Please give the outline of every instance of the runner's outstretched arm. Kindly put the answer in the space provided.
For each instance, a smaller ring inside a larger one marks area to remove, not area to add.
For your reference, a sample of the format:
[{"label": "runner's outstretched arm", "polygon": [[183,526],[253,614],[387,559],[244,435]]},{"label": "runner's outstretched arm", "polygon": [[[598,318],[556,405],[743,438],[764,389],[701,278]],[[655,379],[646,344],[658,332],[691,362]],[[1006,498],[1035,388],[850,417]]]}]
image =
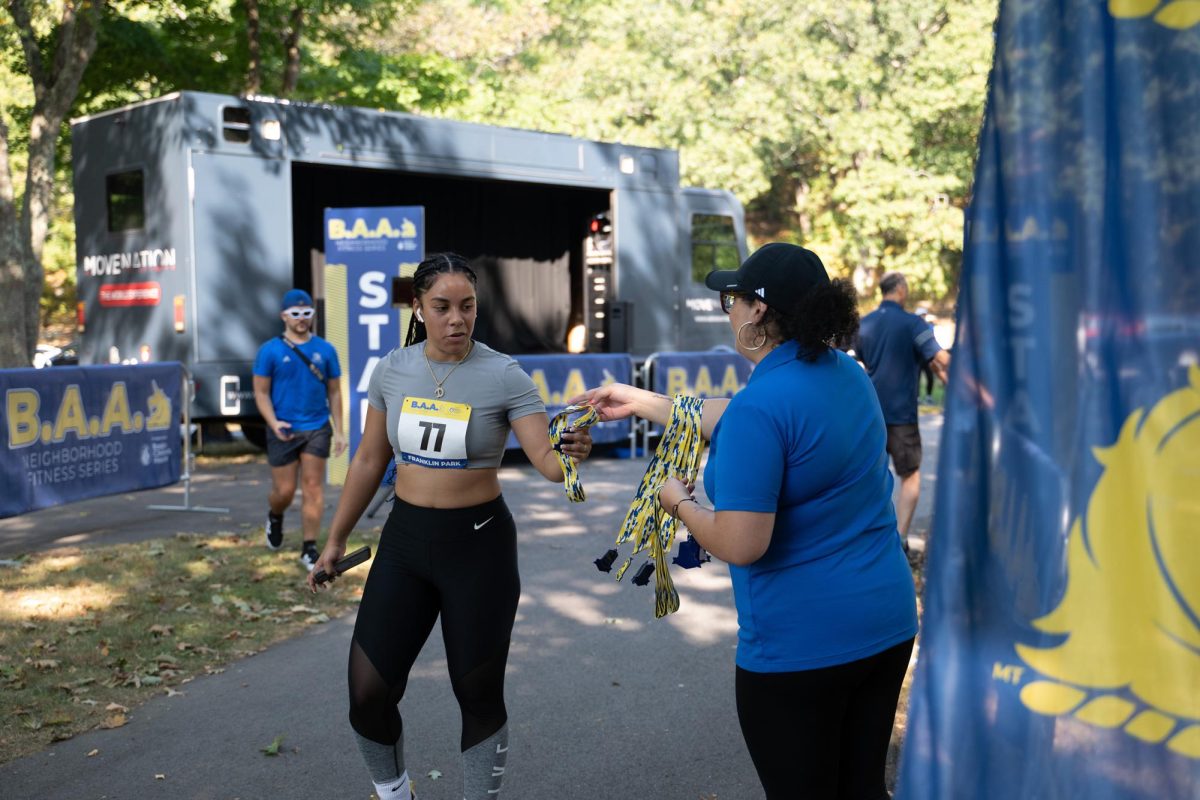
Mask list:
[{"label": "runner's outstretched arm", "polygon": [[[549,425],[547,413],[539,412],[522,417],[512,422],[512,430],[523,450],[530,461],[547,480],[561,483],[564,479],[563,469],[553,448],[547,432]],[[590,433],[586,430],[568,430],[563,432],[561,444],[563,452],[577,462],[584,460],[590,453],[592,444]]]},{"label": "runner's outstretched arm", "polygon": [[[590,390],[568,401],[571,405],[586,404],[594,407],[602,421],[618,420],[633,416],[649,420],[662,427],[669,425],[673,400],[665,395],[619,383],[614,383]],[[713,398],[704,400],[701,424],[702,435],[707,441],[729,402],[727,398]]]}]

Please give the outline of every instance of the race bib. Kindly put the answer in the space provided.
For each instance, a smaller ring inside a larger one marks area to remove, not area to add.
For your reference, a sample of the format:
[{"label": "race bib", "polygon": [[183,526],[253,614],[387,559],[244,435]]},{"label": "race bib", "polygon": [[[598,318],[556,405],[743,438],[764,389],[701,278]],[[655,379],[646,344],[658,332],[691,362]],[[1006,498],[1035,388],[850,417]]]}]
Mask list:
[{"label": "race bib", "polygon": [[397,441],[402,461],[430,468],[465,469],[467,465],[466,436],[471,409],[470,405],[426,398],[408,397],[403,402],[397,425]]}]

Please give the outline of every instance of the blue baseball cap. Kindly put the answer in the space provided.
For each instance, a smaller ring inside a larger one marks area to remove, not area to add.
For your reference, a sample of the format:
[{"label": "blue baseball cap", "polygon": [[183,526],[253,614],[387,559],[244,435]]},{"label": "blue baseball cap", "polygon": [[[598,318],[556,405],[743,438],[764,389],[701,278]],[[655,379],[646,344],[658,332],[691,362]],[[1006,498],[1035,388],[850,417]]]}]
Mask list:
[{"label": "blue baseball cap", "polygon": [[281,307],[281,311],[292,307],[301,306],[313,306],[313,301],[311,295],[307,292],[301,289],[293,288],[283,295]]}]

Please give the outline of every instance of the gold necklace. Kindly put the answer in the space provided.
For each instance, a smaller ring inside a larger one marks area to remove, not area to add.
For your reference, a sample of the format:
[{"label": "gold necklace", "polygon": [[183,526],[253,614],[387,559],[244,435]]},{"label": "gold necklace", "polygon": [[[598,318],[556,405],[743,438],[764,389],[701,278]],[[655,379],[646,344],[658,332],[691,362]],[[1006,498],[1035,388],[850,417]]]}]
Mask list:
[{"label": "gold necklace", "polygon": [[423,353],[428,370],[435,385],[435,398],[440,399],[444,396],[444,391],[443,386],[446,381],[455,370],[460,365],[470,356],[473,351],[473,340],[469,340],[468,350],[460,360],[454,364],[441,380],[436,377],[427,353],[428,342],[424,348]]}]

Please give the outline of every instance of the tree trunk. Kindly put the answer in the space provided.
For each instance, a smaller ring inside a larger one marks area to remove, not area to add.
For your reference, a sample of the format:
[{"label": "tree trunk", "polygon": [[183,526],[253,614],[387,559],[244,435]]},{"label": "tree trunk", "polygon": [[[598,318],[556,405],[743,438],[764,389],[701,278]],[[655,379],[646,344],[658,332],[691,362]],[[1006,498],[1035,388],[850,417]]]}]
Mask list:
[{"label": "tree trunk", "polygon": [[[15,342],[0,344],[0,367],[27,366],[31,363],[40,331],[40,303],[44,279],[42,253],[49,226],[53,198],[56,146],[61,127],[75,100],[83,73],[96,48],[97,30],[107,0],[66,0],[55,36],[55,49],[51,65],[44,63],[29,11],[29,0],[8,0],[8,6],[24,51],[26,65],[34,88],[35,102],[30,122],[27,169],[24,199],[18,224],[5,226],[1,217],[0,224],[16,235],[0,230],[0,293],[23,299],[21,313],[0,329],[0,338],[14,337]],[[11,187],[5,134],[4,175],[0,183]]]},{"label": "tree trunk", "polygon": [[300,68],[300,55],[299,42],[301,37],[303,25],[303,9],[299,4],[292,8],[289,21],[290,29],[285,39],[286,63],[281,92],[281,97],[288,97],[294,93],[298,80]]},{"label": "tree trunk", "polygon": [[251,95],[258,94],[261,90],[262,76],[261,53],[261,31],[260,16],[258,0],[243,0],[247,16],[248,58],[248,71],[246,87],[246,94]]},{"label": "tree trunk", "polygon": [[22,252],[22,238],[18,227],[8,150],[8,128],[0,117],[0,320],[4,320],[4,324],[0,325],[0,367],[30,366],[32,355],[27,353],[25,343],[25,301],[19,288],[24,284],[24,260]]}]

